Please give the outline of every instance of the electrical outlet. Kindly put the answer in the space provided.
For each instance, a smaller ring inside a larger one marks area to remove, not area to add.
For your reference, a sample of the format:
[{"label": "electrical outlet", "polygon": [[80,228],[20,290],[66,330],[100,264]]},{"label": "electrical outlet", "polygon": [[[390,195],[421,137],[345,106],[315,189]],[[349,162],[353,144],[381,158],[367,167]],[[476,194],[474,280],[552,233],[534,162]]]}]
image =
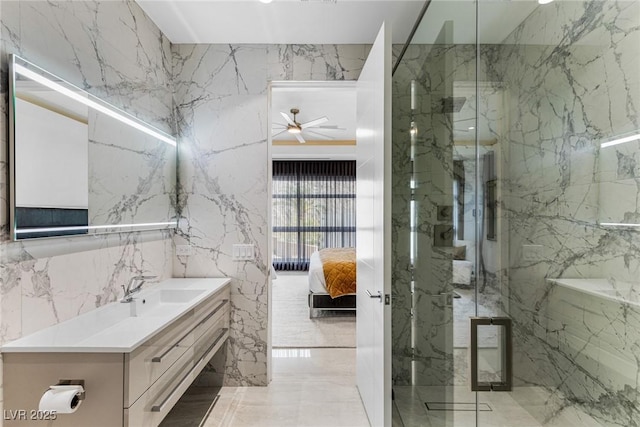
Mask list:
[{"label": "electrical outlet", "polygon": [[543,252],[544,248],[542,245],[522,245],[522,257],[524,261],[530,261],[535,262],[543,260],[544,254]]},{"label": "electrical outlet", "polygon": [[192,254],[192,246],[190,245],[176,245],[176,255],[179,256],[191,256]]}]

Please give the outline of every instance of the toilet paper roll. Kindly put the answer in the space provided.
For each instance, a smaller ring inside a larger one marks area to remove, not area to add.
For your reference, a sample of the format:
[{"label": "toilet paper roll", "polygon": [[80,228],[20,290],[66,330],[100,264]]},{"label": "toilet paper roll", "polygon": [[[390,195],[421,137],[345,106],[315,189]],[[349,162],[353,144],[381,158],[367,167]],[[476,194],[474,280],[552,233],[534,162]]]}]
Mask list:
[{"label": "toilet paper roll", "polygon": [[80,400],[80,394],[85,391],[81,385],[67,385],[59,386],[52,386],[42,396],[39,403],[39,411],[54,411],[59,414],[67,414],[75,412],[78,408],[82,400]]}]

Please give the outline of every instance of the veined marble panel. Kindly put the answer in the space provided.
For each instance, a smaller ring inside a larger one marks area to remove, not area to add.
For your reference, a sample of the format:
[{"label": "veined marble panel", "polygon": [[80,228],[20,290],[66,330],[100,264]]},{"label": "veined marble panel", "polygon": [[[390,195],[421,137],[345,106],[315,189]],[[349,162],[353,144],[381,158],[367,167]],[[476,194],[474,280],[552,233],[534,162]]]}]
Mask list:
[{"label": "veined marble panel", "polygon": [[[640,405],[637,384],[637,359],[631,355],[640,337],[634,326],[636,315],[627,307],[601,302],[564,290],[555,289],[544,281],[546,277],[597,277],[637,282],[639,233],[634,229],[600,227],[597,220],[609,219],[630,220],[637,216],[637,188],[628,194],[618,190],[633,182],[635,150],[628,147],[600,148],[600,143],[639,128],[640,80],[637,75],[638,60],[640,3],[633,1],[586,1],[582,2],[556,2],[547,7],[539,7],[507,38],[494,59],[495,67],[509,93],[509,147],[504,186],[508,189],[502,204],[508,213],[510,315],[514,320],[516,363],[514,369],[519,384],[538,384],[561,389],[567,406],[578,405],[604,425],[638,425]],[[536,256],[526,255],[524,245],[540,245]],[[618,372],[625,365],[627,373]]]},{"label": "veined marble panel", "polygon": [[[6,84],[7,54],[16,53],[96,95],[169,132],[173,129],[173,118],[169,42],[134,2],[89,1],[77,2],[3,1],[1,18],[1,65],[4,72],[0,84],[4,101],[0,108],[6,113],[7,90]],[[0,120],[0,169],[6,172],[0,176],[1,200],[0,217],[2,221],[0,279],[2,299],[0,337],[3,342],[51,325],[115,300],[121,292],[120,288],[133,275],[143,273],[165,278],[171,275],[171,232],[125,233],[107,236],[48,239],[15,243],[9,241],[7,206],[8,195],[7,168],[6,114]]]},{"label": "veined marble panel", "polygon": [[[182,215],[176,243],[190,243],[195,253],[188,257],[175,257],[173,273],[177,276],[225,276],[233,278],[231,292],[232,314],[224,378],[224,385],[267,385],[267,362],[269,253],[270,167],[267,140],[269,131],[267,86],[268,80],[337,80],[357,78],[366,58],[367,46],[253,45],[174,45],[172,49],[180,146],[180,204]],[[256,260],[239,262],[232,260],[232,247],[234,243],[254,244]]]},{"label": "veined marble panel", "polygon": [[268,80],[286,80],[305,81],[310,80],[356,80],[369,53],[370,45],[268,45]]}]

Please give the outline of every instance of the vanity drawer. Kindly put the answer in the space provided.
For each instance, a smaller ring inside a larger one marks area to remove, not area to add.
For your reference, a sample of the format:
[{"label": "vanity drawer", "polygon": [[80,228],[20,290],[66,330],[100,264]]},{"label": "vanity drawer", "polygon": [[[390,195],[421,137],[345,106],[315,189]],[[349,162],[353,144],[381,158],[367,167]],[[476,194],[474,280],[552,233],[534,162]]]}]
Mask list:
[{"label": "vanity drawer", "polygon": [[193,331],[195,343],[208,331],[213,328],[229,328],[230,307],[230,303],[228,299],[221,299],[223,300],[216,301],[216,303],[209,313],[198,322]]},{"label": "vanity drawer", "polygon": [[174,323],[146,342],[130,354],[125,354],[125,380],[124,407],[129,407],[189,349],[195,342],[192,329],[193,321],[193,310],[191,310]]},{"label": "vanity drawer", "polygon": [[213,328],[203,334],[202,339],[180,357],[172,367],[155,383],[130,407],[124,410],[125,427],[156,427],[167,414],[195,379],[210,359],[220,348],[228,337],[228,328]]},{"label": "vanity drawer", "polygon": [[228,307],[230,299],[230,292],[228,286],[226,288],[218,292],[210,297],[205,301],[200,304],[194,308],[194,319],[197,323],[201,321],[210,315],[212,311],[219,310],[220,304],[226,300],[227,302],[223,307]]},{"label": "vanity drawer", "polygon": [[219,327],[228,327],[229,311],[229,290],[227,288],[206,299],[176,322],[140,347],[130,355],[125,368],[125,377],[127,386],[125,392],[124,407],[129,407],[177,361],[179,357],[201,337],[204,332],[218,323],[220,323]]}]

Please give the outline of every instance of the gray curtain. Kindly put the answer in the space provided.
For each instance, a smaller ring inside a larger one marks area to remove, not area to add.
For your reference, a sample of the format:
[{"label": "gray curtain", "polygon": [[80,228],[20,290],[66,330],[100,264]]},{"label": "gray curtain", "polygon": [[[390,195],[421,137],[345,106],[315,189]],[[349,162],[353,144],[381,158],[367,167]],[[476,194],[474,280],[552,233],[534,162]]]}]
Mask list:
[{"label": "gray curtain", "polygon": [[356,184],[355,161],[273,161],[273,194],[272,213],[273,235],[273,265],[276,270],[308,270],[310,256],[316,250],[331,247],[355,247],[355,198]]}]

